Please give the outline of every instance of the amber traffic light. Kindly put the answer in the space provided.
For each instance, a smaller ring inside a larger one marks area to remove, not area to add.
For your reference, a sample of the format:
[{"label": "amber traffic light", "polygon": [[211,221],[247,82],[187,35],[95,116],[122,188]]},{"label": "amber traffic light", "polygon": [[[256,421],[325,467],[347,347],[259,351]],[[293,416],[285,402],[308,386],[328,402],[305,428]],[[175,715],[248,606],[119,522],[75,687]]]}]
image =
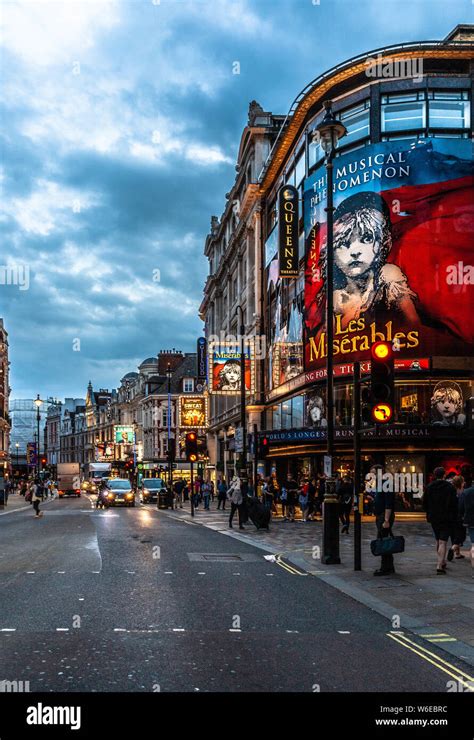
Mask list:
[{"label": "amber traffic light", "polygon": [[197,436],[196,432],[187,432],[185,439],[185,454],[187,462],[196,462],[198,459],[198,445]]},{"label": "amber traffic light", "polygon": [[371,350],[371,375],[370,382],[371,414],[372,420],[381,424],[390,422],[393,418],[395,398],[394,389],[394,359],[393,350],[391,344],[387,342],[381,341],[372,345]]}]

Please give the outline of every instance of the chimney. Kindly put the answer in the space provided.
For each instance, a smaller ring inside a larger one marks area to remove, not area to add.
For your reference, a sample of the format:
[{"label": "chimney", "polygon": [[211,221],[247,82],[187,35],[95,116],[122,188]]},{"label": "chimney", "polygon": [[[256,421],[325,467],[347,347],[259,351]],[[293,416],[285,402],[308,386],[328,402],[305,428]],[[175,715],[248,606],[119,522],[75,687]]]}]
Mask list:
[{"label": "chimney", "polygon": [[184,359],[184,353],[173,348],[172,350],[160,350],[158,357],[158,374],[161,376],[166,375],[168,364],[171,366],[171,370],[174,371],[181,364]]}]

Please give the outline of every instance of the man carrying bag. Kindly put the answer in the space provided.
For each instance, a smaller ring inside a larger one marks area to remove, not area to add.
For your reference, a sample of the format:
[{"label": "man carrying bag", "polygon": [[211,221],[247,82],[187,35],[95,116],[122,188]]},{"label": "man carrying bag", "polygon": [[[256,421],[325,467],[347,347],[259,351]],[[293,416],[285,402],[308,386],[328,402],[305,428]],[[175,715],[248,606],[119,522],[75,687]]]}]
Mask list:
[{"label": "man carrying bag", "polygon": [[370,472],[374,475],[375,490],[373,491],[374,497],[374,511],[376,519],[377,534],[378,540],[382,540],[386,538],[391,538],[391,542],[395,547],[386,546],[389,543],[381,543],[376,540],[371,543],[371,549],[373,554],[381,554],[381,564],[380,568],[374,571],[374,576],[383,576],[395,573],[393,554],[394,551],[404,551],[396,545],[402,545],[399,538],[393,538],[392,532],[392,528],[395,518],[394,506],[395,502],[394,492],[379,490],[376,483],[377,479],[377,469],[382,470],[382,466],[374,466]]}]

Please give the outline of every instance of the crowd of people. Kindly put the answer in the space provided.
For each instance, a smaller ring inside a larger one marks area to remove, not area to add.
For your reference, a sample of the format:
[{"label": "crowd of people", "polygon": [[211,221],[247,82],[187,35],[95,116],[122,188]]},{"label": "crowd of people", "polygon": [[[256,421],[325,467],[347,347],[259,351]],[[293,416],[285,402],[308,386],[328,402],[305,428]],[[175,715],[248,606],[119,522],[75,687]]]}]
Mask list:
[{"label": "crowd of people", "polygon": [[[301,476],[298,480],[289,472],[285,481],[279,482],[276,475],[264,477],[259,476],[255,486],[252,480],[243,481],[236,474],[228,484],[223,476],[219,477],[215,487],[212,480],[198,477],[194,480],[192,496],[195,509],[202,505],[205,510],[210,510],[212,502],[217,501],[216,510],[229,511],[229,527],[233,527],[234,516],[238,514],[239,529],[244,529],[248,518],[246,510],[249,498],[258,500],[271,516],[280,514],[283,522],[295,522],[299,510],[301,522],[321,521],[326,484],[326,476],[321,473],[315,476]],[[446,575],[448,562],[465,559],[461,551],[469,533],[471,545],[471,561],[474,575],[474,488],[471,476],[466,471],[464,476],[446,472],[441,466],[434,470],[431,482],[427,485],[423,498],[423,506],[427,520],[431,525],[436,543],[437,563],[436,574]],[[396,518],[394,492],[375,489],[370,493],[370,512],[375,518],[377,537],[382,538],[393,535],[392,529]],[[358,497],[354,495],[353,479],[347,474],[337,477],[336,488],[341,534],[348,535],[351,522],[351,513],[359,507]],[[174,483],[174,496],[176,508],[191,496],[190,483],[182,479]],[[394,559],[392,553],[382,554],[380,566],[373,575],[389,575],[395,573]],[[370,471],[376,474],[378,466],[374,466]],[[361,490],[360,495],[366,498],[366,492]]]}]

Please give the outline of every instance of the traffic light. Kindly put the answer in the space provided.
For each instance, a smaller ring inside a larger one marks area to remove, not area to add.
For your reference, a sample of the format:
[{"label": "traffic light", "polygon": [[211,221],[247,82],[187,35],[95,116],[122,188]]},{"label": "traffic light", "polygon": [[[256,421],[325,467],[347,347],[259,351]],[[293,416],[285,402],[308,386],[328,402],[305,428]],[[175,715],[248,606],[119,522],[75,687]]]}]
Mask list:
[{"label": "traffic light", "polygon": [[45,467],[46,469],[47,459],[43,457],[41,460],[41,466],[44,471]]},{"label": "traffic light", "polygon": [[264,436],[259,438],[258,449],[258,459],[261,460],[265,459],[267,455],[269,447],[269,442],[268,438]]},{"label": "traffic light", "polygon": [[371,416],[373,421],[377,423],[388,423],[393,419],[395,398],[394,389],[394,359],[392,347],[390,343],[381,341],[372,345],[371,352]]},{"label": "traffic light", "polygon": [[197,436],[196,432],[187,432],[185,439],[185,454],[187,462],[196,462],[198,458],[198,449]]}]

